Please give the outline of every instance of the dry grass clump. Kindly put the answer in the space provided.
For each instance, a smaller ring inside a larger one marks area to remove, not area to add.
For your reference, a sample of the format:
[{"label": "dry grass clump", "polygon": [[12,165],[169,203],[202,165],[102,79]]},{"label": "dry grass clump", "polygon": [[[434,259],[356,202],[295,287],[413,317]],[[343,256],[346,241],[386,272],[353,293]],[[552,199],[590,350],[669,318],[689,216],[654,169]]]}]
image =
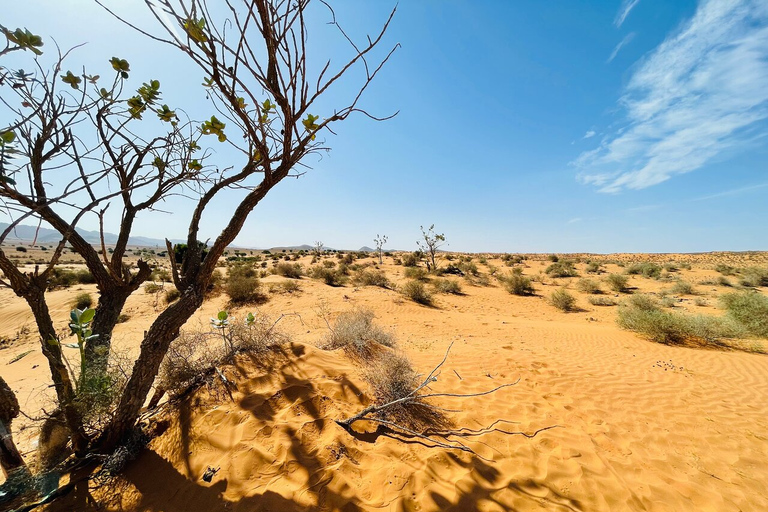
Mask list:
[{"label": "dry grass clump", "polygon": [[321,280],[327,285],[337,287],[342,286],[346,283],[348,278],[344,273],[349,271],[344,267],[339,269],[326,266],[315,266],[310,268],[309,273],[310,277]]},{"label": "dry grass clump", "polygon": [[679,295],[695,295],[696,292],[692,284],[688,282],[680,280],[675,283],[670,290],[671,293]]},{"label": "dry grass clump", "polygon": [[613,299],[609,297],[599,296],[591,296],[587,299],[591,305],[598,306],[614,306],[618,303]]},{"label": "dry grass clump", "polygon": [[[701,346],[727,346],[724,340],[736,337],[740,332],[733,324],[716,317],[700,315],[690,315],[661,310],[653,301],[644,299],[631,300],[621,306],[618,312],[617,323],[623,328],[637,332],[656,342],[673,345],[690,344]],[[637,296],[632,299],[636,299],[643,296]]]},{"label": "dry grass clump", "polygon": [[422,281],[412,280],[403,284],[400,290],[402,294],[417,303],[424,305],[432,305],[433,301],[433,296],[426,288]]},{"label": "dry grass clump", "polygon": [[500,278],[500,280],[504,285],[505,289],[511,294],[520,296],[533,295],[535,291],[530,278],[523,276],[521,272],[516,272],[514,271],[505,277]]},{"label": "dry grass clump", "polygon": [[261,284],[258,275],[258,271],[251,265],[247,263],[240,263],[230,266],[227,280],[224,286],[225,291],[233,304],[256,304],[266,302],[266,297],[261,291]]},{"label": "dry grass clump", "polygon": [[433,282],[434,292],[447,294],[462,295],[462,290],[460,282],[455,280],[449,279],[437,279]]},{"label": "dry grass clump", "polygon": [[406,267],[404,271],[404,277],[408,279],[421,280],[425,280],[428,274],[425,268],[420,267],[415,266],[411,267]]},{"label": "dry grass clump", "polygon": [[303,274],[302,266],[298,263],[279,262],[272,270],[272,273],[278,275],[288,278],[293,279],[300,279]]},{"label": "dry grass clump", "polygon": [[576,286],[578,290],[584,293],[591,294],[598,294],[602,293],[600,286],[598,281],[594,279],[582,278],[577,282]]},{"label": "dry grass clump", "polygon": [[288,342],[288,337],[276,328],[275,324],[269,317],[262,315],[255,315],[249,323],[232,321],[223,329],[203,330],[199,329],[182,331],[178,337],[172,342],[166,355],[161,364],[158,379],[158,386],[172,394],[181,393],[198,383],[202,382],[211,375],[219,365],[230,363],[237,354],[250,354],[262,356],[272,349]]},{"label": "dry grass clump", "polygon": [[623,293],[627,292],[628,279],[626,276],[618,274],[610,274],[604,277],[605,281],[611,289],[616,292]]},{"label": "dry grass clump", "polygon": [[554,262],[546,269],[545,273],[554,278],[573,277],[578,276],[575,266],[573,262],[569,260],[560,260]]},{"label": "dry grass clump", "polygon": [[93,299],[91,295],[86,292],[78,294],[75,298],[73,302],[73,307],[74,307],[80,310],[84,310],[90,308],[93,304]]},{"label": "dry grass clump", "polygon": [[645,262],[641,263],[637,263],[633,264],[626,268],[626,273],[630,275],[641,275],[647,278],[658,278],[661,276],[662,268],[661,266],[655,263],[649,262]]},{"label": "dry grass clump", "polygon": [[177,300],[181,297],[181,293],[177,288],[173,287],[167,290],[165,294],[165,301],[169,304]]},{"label": "dry grass clump", "polygon": [[764,287],[768,286],[768,268],[752,267],[741,270],[742,277],[740,280],[740,284],[745,287]]},{"label": "dry grass clump", "polygon": [[287,293],[291,294],[301,291],[301,286],[296,281],[292,280],[288,280],[277,283],[270,283],[268,290],[271,293],[276,293],[280,294]]},{"label": "dry grass clump", "polygon": [[744,328],[745,331],[752,335],[764,338],[768,338],[768,297],[757,292],[748,291],[744,292],[729,293],[721,296],[720,301],[722,306],[726,311],[728,316]]},{"label": "dry grass clump", "polygon": [[392,284],[384,272],[385,271],[377,270],[359,269],[353,277],[353,282],[359,286],[376,286],[387,289],[392,288]]},{"label": "dry grass clump", "polygon": [[569,312],[574,310],[576,301],[575,297],[566,290],[564,288],[560,288],[552,293],[550,296],[550,303],[557,308],[565,312]]},{"label": "dry grass clump", "polygon": [[394,347],[396,343],[393,333],[384,330],[373,322],[375,315],[371,310],[362,309],[353,311],[344,312],[339,315],[330,331],[320,343],[319,348],[327,350],[344,349],[348,355],[367,360],[375,356],[378,352],[379,346]]},{"label": "dry grass clump", "polygon": [[163,285],[152,282],[148,282],[143,287],[146,294],[150,294],[151,295],[155,294],[159,292],[163,289]]}]

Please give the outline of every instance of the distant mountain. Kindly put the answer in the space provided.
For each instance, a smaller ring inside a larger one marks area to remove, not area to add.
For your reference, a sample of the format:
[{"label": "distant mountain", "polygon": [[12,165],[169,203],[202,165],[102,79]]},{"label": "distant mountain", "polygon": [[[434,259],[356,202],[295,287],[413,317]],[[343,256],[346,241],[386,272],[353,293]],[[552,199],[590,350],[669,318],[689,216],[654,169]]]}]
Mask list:
[{"label": "distant mountain", "polygon": [[[61,237],[58,231],[51,229],[26,225],[18,225],[9,235],[7,240],[32,241],[36,239],[38,244],[53,243],[58,243]],[[164,240],[140,236],[129,237],[129,245],[144,246],[165,246]],[[92,231],[77,229],[77,231],[89,244],[100,244],[100,237],[98,231]],[[110,245],[114,244],[117,240],[117,235],[112,233],[105,233],[104,238],[105,244]],[[0,223],[0,231],[3,231],[10,225],[6,223]],[[175,243],[184,243],[184,240],[171,240]]]},{"label": "distant mountain", "polygon": [[375,249],[371,248],[367,246],[364,246],[359,249],[358,248],[358,252],[375,252]]}]

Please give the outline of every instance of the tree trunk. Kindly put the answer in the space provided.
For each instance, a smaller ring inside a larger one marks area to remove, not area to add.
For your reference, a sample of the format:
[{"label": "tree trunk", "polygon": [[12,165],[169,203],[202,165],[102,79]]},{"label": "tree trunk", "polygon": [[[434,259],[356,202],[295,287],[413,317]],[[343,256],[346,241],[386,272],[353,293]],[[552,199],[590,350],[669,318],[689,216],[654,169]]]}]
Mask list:
[{"label": "tree trunk", "polygon": [[0,468],[7,479],[12,471],[26,467],[25,463],[21,455],[18,451],[12,438],[11,429],[11,422],[19,413],[19,404],[14,392],[7,384],[1,376],[0,378]]},{"label": "tree trunk", "polygon": [[128,431],[132,428],[145,401],[171,342],[178,336],[180,329],[203,303],[205,286],[197,284],[187,289],[178,301],[170,306],[158,316],[146,333],[141,345],[140,354],[134,365],[132,373],[119,403],[114,417],[103,433],[98,442],[98,449],[102,451],[110,451],[122,441]]},{"label": "tree trunk", "polygon": [[111,339],[114,328],[129,296],[134,290],[124,287],[116,287],[108,289],[101,290],[95,316],[91,327],[93,334],[98,336],[85,344],[85,359],[87,371],[102,373],[106,372],[111,344]]}]

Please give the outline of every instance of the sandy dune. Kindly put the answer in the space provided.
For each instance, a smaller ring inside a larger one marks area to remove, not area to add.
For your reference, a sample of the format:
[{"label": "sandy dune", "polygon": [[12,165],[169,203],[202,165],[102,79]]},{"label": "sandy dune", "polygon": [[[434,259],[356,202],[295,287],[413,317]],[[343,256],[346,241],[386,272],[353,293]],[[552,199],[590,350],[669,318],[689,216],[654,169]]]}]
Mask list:
[{"label": "sandy dune", "polygon": [[[377,288],[331,287],[304,277],[298,294],[274,294],[262,310],[273,315],[298,312],[280,323],[294,341],[267,360],[242,359],[226,373],[239,384],[233,402],[217,385],[187,399],[171,417],[158,416],[154,427],[162,432],[112,487],[88,490],[82,486],[51,508],[55,510],[94,510],[89,493],[103,502],[106,510],[187,511],[191,510],[490,511],[768,511],[768,356],[738,351],[714,351],[654,344],[614,325],[615,308],[591,307],[584,294],[576,294],[582,311],[565,314],[550,306],[543,297],[570,280],[549,280],[537,285],[539,297],[515,297],[498,286],[463,286],[464,296],[438,295],[435,308],[417,305],[391,290]],[[433,389],[456,393],[476,393],[519,378],[518,384],[491,395],[463,400],[443,399],[439,405],[461,411],[449,415],[456,425],[476,429],[504,419],[495,432],[462,439],[478,456],[429,446],[422,440],[366,431],[353,436],[332,421],[358,411],[370,402],[359,367],[339,351],[323,351],[313,346],[328,328],[315,311],[322,307],[334,314],[356,307],[372,308],[379,324],[395,330],[401,347],[420,371],[430,371],[453,342],[451,354]],[[0,352],[3,374],[28,406],[39,403],[47,369],[37,350],[8,366],[11,357],[37,346],[29,339]],[[141,291],[128,305],[132,320],[118,327],[116,345],[134,350],[153,308]],[[0,300],[5,336],[14,335],[8,323],[24,324],[24,305],[3,291]],[[693,282],[715,275],[708,262],[694,263],[694,269],[682,275]],[[201,326],[226,300],[221,296],[204,305],[195,321]],[[666,284],[634,276],[631,283],[644,291],[656,291]],[[71,291],[52,296],[57,314],[66,315]],[[683,297],[680,309],[721,314],[715,307],[698,305]],[[17,435],[31,458],[33,431],[30,427]],[[396,281],[401,280],[403,268],[386,263],[382,268]],[[529,262],[526,274],[535,275],[549,262]],[[209,484],[200,479],[208,467],[221,468]],[[713,287],[699,286],[708,302],[717,304]],[[530,438],[523,434],[551,427]],[[272,275],[265,282],[284,280]]]}]

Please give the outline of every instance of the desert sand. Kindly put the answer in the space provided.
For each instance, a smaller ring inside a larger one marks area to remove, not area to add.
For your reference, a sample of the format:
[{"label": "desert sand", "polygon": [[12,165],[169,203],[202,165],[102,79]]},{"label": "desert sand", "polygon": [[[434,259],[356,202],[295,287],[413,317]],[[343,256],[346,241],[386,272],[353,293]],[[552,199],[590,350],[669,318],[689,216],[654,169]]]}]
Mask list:
[{"label": "desert sand", "polygon": [[[416,304],[395,291],[373,287],[333,287],[304,276],[296,293],[274,293],[258,310],[273,317],[292,312],[278,324],[292,341],[266,361],[243,358],[223,372],[238,385],[231,400],[215,381],[152,419],[157,436],[118,478],[101,488],[83,483],[49,510],[190,511],[441,511],[768,511],[768,355],[741,350],[711,350],[657,344],[616,326],[616,307],[595,307],[574,287],[578,278],[546,279],[535,283],[537,296],[515,297],[493,280],[485,287],[462,281],[463,295],[437,295],[433,308]],[[479,429],[504,419],[486,435],[461,438],[477,455],[433,446],[421,439],[379,432],[362,424],[354,436],[333,421],[355,413],[371,402],[358,365],[342,352],[316,348],[328,328],[318,310],[334,316],[358,307],[373,310],[378,324],[395,332],[400,349],[420,372],[429,372],[453,346],[433,390],[451,393],[477,393],[511,381],[519,383],[487,396],[438,400],[456,426]],[[18,395],[23,410],[32,418],[52,406],[48,372],[26,305],[8,290],[0,290],[0,335],[11,341],[0,353],[1,373]],[[735,254],[696,255],[610,255],[605,261],[678,261],[693,265],[677,273],[692,284],[718,276],[713,264],[766,265],[767,253]],[[134,354],[156,310],[153,297],[140,290],[130,298],[125,312],[131,317],[115,329],[115,348]],[[679,296],[677,310],[720,316],[716,297],[729,289],[697,284],[698,296]],[[77,286],[49,294],[52,313],[64,328],[72,297],[83,290],[95,293],[95,286]],[[14,423],[14,435],[28,462],[35,459],[37,424],[21,418]],[[545,297],[563,285],[577,296],[578,311],[565,313],[551,306]],[[208,300],[188,326],[202,328],[227,302],[226,295]],[[643,292],[658,292],[670,284],[632,275],[629,284]],[[396,284],[404,282],[403,269],[387,257],[381,267]],[[536,276],[550,263],[542,257],[525,261],[525,275]],[[209,483],[201,479],[208,467],[220,468]],[[264,285],[286,279],[271,275],[262,280]],[[488,261],[505,272],[509,270],[497,258]],[[615,263],[607,263],[608,272],[622,272]],[[255,307],[230,311],[240,317]]]}]

